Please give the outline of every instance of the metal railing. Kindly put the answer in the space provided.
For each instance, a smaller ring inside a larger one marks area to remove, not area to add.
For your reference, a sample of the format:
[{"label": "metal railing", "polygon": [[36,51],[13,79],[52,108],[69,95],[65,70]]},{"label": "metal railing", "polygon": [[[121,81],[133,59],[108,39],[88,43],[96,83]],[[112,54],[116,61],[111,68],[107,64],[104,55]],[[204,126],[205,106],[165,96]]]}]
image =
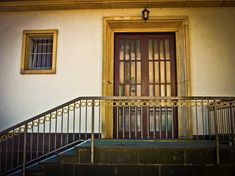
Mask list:
[{"label": "metal railing", "polygon": [[29,165],[43,158],[53,154],[84,140],[91,139],[91,163],[94,163],[94,140],[109,136],[104,133],[112,133],[113,138],[122,139],[174,139],[217,140],[217,163],[219,163],[219,141],[235,142],[235,97],[80,97],[75,99],[21,123],[10,128],[0,133],[0,175],[6,175],[18,169],[22,169],[22,175],[25,175],[25,168]]}]

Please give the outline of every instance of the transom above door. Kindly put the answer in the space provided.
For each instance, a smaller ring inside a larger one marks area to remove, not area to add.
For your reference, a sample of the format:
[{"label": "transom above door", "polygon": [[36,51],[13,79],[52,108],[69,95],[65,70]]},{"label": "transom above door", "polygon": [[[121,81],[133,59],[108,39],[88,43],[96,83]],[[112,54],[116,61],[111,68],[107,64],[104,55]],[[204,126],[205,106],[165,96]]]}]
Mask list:
[{"label": "transom above door", "polygon": [[175,37],[174,33],[116,33],[115,36],[115,64],[114,83],[115,81],[114,90],[114,95],[117,96],[176,96],[177,89],[176,86],[176,70],[175,47]]}]

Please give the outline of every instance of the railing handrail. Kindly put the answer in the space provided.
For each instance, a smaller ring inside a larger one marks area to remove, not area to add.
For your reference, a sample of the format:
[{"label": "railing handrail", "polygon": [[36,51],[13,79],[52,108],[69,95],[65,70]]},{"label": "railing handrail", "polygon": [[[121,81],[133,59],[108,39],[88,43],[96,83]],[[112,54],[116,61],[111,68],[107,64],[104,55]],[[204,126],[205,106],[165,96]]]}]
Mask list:
[{"label": "railing handrail", "polygon": [[69,105],[77,101],[84,100],[147,100],[145,99],[152,100],[158,99],[163,100],[180,100],[184,99],[193,100],[199,100],[197,99],[208,100],[218,99],[225,100],[234,100],[235,98],[235,96],[177,96],[171,97],[151,96],[139,96],[141,97],[133,96],[89,96],[81,96],[60,105],[35,116],[17,124],[6,129],[0,132],[0,136],[1,135],[9,131],[13,130],[17,127],[22,126],[41,117],[56,111],[57,110]]}]

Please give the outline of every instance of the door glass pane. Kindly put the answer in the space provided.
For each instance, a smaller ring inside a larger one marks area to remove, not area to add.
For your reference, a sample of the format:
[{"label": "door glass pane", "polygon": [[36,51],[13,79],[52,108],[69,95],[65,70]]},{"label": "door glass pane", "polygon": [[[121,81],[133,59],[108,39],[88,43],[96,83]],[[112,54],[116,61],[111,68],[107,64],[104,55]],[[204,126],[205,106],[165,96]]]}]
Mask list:
[{"label": "door glass pane", "polygon": [[137,96],[141,96],[141,85],[137,85]]},{"label": "door glass pane", "polygon": [[124,62],[120,62],[119,69],[119,81],[120,83],[124,83]]},{"label": "door glass pane", "polygon": [[137,62],[137,83],[141,83],[141,63],[139,62]]},{"label": "door glass pane", "polygon": [[155,62],[155,83],[159,83],[159,63],[157,62]]},{"label": "door glass pane", "polygon": [[166,59],[170,60],[168,59],[170,59],[169,46],[169,39],[166,39],[165,42],[165,53]]},{"label": "door glass pane", "polygon": [[153,85],[149,85],[149,96],[154,96],[154,92]]},{"label": "door glass pane", "polygon": [[149,83],[153,83],[153,62],[149,62]]},{"label": "door glass pane", "polygon": [[126,40],[125,45],[125,60],[129,60],[130,56],[130,49],[129,40]]},{"label": "door glass pane", "polygon": [[135,83],[136,82],[135,79],[136,79],[135,76],[135,62],[131,62],[131,83]]},{"label": "door glass pane", "polygon": [[124,60],[124,44],[123,40],[120,40],[120,47],[119,58],[120,60]]},{"label": "door glass pane", "polygon": [[135,85],[131,85],[131,96],[135,96],[136,94],[136,86]]},{"label": "door glass pane", "polygon": [[153,60],[153,50],[152,45],[153,47],[152,43],[152,39],[151,38],[148,42],[149,51],[148,52],[148,56],[149,60]]},{"label": "door glass pane", "polygon": [[119,96],[124,96],[125,95],[124,90],[124,85],[119,85]]},{"label": "door glass pane", "polygon": [[171,83],[171,76],[170,78],[171,73],[170,66],[170,62],[166,62],[166,75],[167,73],[166,77],[167,79],[167,83]]},{"label": "door glass pane", "polygon": [[135,60],[135,56],[134,43],[136,41],[132,40],[131,39],[130,44],[131,56],[131,60]]},{"label": "door glass pane", "polygon": [[165,85],[161,85],[161,96],[165,96]]},{"label": "door glass pane", "polygon": [[130,96],[130,85],[125,85],[125,96]]},{"label": "door glass pane", "polygon": [[141,60],[141,55],[140,44],[140,40],[136,40],[135,45],[136,43],[136,56],[137,60]]},{"label": "door glass pane", "polygon": [[129,62],[125,62],[125,82],[129,82],[130,78],[130,67],[129,64],[130,66]]},{"label": "door glass pane", "polygon": [[153,47],[154,49],[154,59],[157,60],[159,59],[159,55],[158,46],[158,42],[155,38]]},{"label": "door glass pane", "polygon": [[160,45],[160,59],[163,60],[164,60],[164,42],[161,38],[159,41]]},{"label": "door glass pane", "polygon": [[171,85],[167,85],[167,96],[171,96]]},{"label": "door glass pane", "polygon": [[161,83],[165,83],[165,69],[164,62],[160,62],[161,71],[160,75],[161,73]]},{"label": "door glass pane", "polygon": [[160,94],[159,91],[160,93],[159,87],[160,86],[156,84],[155,87],[155,96],[160,96]]}]

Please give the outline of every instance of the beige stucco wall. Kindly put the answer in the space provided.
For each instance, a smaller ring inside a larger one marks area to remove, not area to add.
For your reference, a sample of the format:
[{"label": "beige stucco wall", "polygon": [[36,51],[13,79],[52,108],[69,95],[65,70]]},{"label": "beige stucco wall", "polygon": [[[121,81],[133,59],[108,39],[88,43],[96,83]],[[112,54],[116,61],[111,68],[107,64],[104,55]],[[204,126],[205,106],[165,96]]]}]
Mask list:
[{"label": "beige stucco wall", "polygon": [[[139,16],[142,9],[117,9],[105,10],[100,10],[47,11],[29,12],[8,12],[0,13],[0,117],[0,130],[4,129],[67,101],[80,96],[84,96],[101,95],[102,89],[102,62],[103,16]],[[192,95],[198,95],[235,96],[235,8],[201,8],[175,9],[150,9],[150,16],[177,16],[186,15],[189,19],[189,29],[191,65]],[[20,70],[22,39],[22,31],[31,29],[58,29],[57,73],[53,75],[21,75]]]}]

